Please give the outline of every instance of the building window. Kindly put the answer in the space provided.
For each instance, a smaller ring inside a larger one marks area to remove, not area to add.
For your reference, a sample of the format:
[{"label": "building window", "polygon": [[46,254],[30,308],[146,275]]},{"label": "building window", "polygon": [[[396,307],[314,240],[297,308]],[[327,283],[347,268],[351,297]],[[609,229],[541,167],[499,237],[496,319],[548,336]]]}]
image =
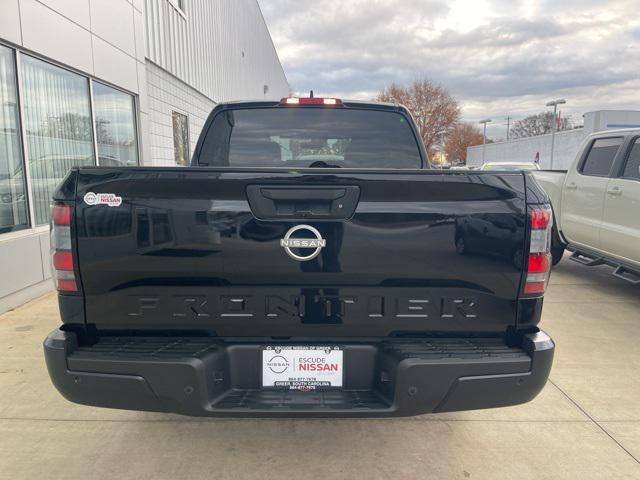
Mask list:
[{"label": "building window", "polygon": [[0,233],[23,229],[28,227],[28,213],[21,140],[20,135],[16,76],[14,52],[8,48],[0,46]]},{"label": "building window", "polygon": [[93,82],[93,89],[94,111],[97,145],[98,157],[98,166],[134,166],[138,164],[138,154],[135,119],[134,100],[132,96],[120,91],[97,82]]},{"label": "building window", "polygon": [[26,134],[32,200],[36,225],[46,224],[49,219],[50,202],[54,190],[72,166],[95,165],[88,79],[37,59],[26,55],[21,55],[22,81],[24,105],[24,126]]},{"label": "building window", "polygon": [[[49,221],[51,198],[56,188],[72,167],[96,165],[96,151],[101,166],[139,165],[135,102],[134,96],[23,53],[16,57],[16,51],[0,44],[0,234],[45,224]],[[180,158],[188,164],[188,131],[185,116],[183,128],[187,139],[175,147],[182,152]],[[93,82],[93,99],[89,83]]]},{"label": "building window", "polygon": [[176,112],[172,112],[173,137],[174,145],[174,155],[175,163],[180,166],[189,166],[189,143],[188,120],[186,115]]}]

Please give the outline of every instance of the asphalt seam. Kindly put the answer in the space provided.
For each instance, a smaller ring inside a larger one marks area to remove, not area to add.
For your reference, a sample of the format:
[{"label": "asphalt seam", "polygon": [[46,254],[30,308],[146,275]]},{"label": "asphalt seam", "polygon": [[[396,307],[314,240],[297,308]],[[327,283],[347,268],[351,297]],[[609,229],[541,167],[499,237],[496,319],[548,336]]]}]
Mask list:
[{"label": "asphalt seam", "polygon": [[570,396],[561,388],[549,378],[548,381],[572,403],[600,429],[604,433],[614,442],[636,462],[636,463],[640,464],[640,460],[629,450],[624,446],[596,420],[576,401]]}]

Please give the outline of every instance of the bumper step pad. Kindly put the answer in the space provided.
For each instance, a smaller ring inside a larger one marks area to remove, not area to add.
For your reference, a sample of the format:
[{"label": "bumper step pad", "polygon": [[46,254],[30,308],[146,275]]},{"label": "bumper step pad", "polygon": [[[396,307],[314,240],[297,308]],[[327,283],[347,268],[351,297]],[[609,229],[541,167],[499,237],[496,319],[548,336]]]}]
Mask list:
[{"label": "bumper step pad", "polygon": [[389,403],[373,390],[345,390],[302,392],[298,391],[258,390],[234,390],[214,404],[214,408],[229,410],[239,409],[244,410],[326,410],[330,409],[341,410],[383,410],[389,408]]}]

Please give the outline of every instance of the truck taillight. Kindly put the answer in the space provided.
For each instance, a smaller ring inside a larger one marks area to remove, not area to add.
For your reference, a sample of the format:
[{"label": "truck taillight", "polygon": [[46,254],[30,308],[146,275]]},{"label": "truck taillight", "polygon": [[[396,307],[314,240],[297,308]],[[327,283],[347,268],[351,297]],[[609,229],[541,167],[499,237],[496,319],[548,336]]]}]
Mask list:
[{"label": "truck taillight", "polygon": [[551,242],[552,214],[551,209],[547,206],[541,206],[539,207],[533,207],[529,212],[529,219],[531,231],[531,236],[528,260],[527,259],[526,277],[523,291],[525,295],[539,296],[544,294],[549,277],[551,265],[551,257],[550,250]]},{"label": "truck taillight", "polygon": [[79,292],[74,271],[74,261],[71,246],[71,222],[72,210],[71,206],[57,202],[53,207],[52,212],[51,237],[52,277],[58,292],[69,293]]}]

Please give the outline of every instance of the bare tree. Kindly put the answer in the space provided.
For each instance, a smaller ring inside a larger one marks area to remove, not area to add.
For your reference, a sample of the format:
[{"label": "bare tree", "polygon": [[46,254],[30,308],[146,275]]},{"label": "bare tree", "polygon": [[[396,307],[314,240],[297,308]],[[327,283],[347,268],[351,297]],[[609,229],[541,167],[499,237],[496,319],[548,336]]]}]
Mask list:
[{"label": "bare tree", "polygon": [[74,140],[90,140],[92,135],[91,124],[91,120],[89,116],[72,113],[65,113],[60,116],[53,116],[49,117],[47,122],[42,124],[37,134],[45,136],[51,136],[59,138]]},{"label": "bare tree", "polygon": [[[552,112],[543,112],[541,113],[529,116],[521,120],[514,122],[511,132],[511,138],[522,138],[547,134],[551,133],[554,120],[554,116]],[[570,119],[565,117],[566,118],[559,118],[557,131],[572,129],[572,124]]]},{"label": "bare tree", "polygon": [[379,101],[399,103],[407,107],[411,112],[416,122],[421,137],[428,153],[432,153],[435,146],[441,144],[453,126],[459,120],[461,113],[459,104],[451,95],[447,89],[427,79],[421,79],[406,87],[393,84],[381,91],[376,98]]},{"label": "bare tree", "polygon": [[467,147],[483,144],[483,135],[479,128],[472,124],[464,122],[459,122],[452,127],[448,135],[444,148],[445,153],[450,163],[466,163],[467,153]]}]

